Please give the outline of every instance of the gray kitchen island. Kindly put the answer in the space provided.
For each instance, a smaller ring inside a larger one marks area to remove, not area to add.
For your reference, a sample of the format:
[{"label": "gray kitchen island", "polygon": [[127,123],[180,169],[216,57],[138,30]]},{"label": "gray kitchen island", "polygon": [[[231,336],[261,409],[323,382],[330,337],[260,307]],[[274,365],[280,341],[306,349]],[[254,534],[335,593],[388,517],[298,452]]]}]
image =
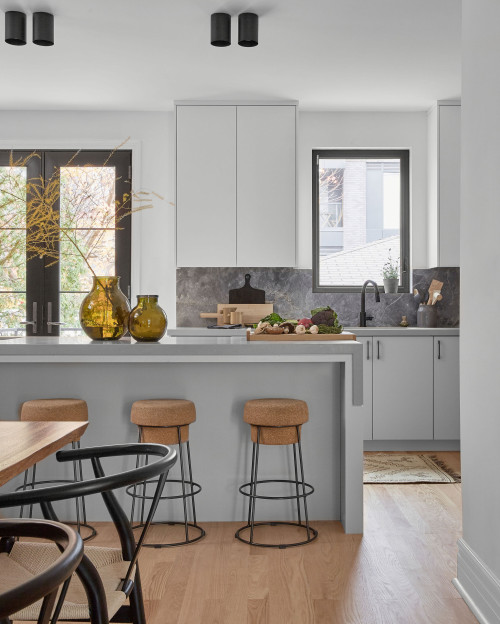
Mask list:
[{"label": "gray kitchen island", "polygon": [[[1,419],[17,420],[21,403],[34,398],[79,398],[87,401],[89,408],[89,426],[81,444],[85,446],[137,441],[137,429],[130,421],[130,408],[135,400],[151,398],[184,398],[194,401],[198,418],[191,427],[190,438],[194,477],[203,487],[196,499],[199,521],[239,521],[245,518],[246,500],[237,490],[249,478],[251,453],[250,428],[243,422],[243,405],[249,399],[274,397],[304,399],[309,405],[309,422],[303,427],[302,439],[306,480],[316,488],[308,500],[310,520],[341,520],[346,533],[363,533],[362,461],[363,457],[363,423],[359,407],[363,401],[362,344],[352,340],[329,342],[247,342],[244,337],[166,337],[159,343],[137,343],[129,338],[114,342],[93,342],[86,338],[37,337],[0,340],[0,373]],[[290,457],[284,448],[268,447],[262,451],[261,470],[268,478],[287,478]],[[293,506],[284,501],[262,507],[258,513],[271,519],[292,517]],[[59,465],[53,457],[40,464],[38,478],[60,475],[69,477],[69,467]],[[102,502],[95,498],[86,504],[90,520],[107,519]],[[4,486],[6,491],[20,484],[19,477]],[[115,469],[123,469],[127,465],[121,462]],[[131,506],[121,493],[127,509]]]}]

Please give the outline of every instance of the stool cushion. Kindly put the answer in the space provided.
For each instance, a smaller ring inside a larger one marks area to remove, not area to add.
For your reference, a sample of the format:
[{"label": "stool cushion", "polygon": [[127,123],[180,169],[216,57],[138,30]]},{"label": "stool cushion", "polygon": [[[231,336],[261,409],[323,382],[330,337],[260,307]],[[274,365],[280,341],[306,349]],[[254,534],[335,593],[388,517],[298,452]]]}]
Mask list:
[{"label": "stool cushion", "polygon": [[258,435],[258,426],[251,425],[251,439],[255,444],[258,440],[261,445],[286,445],[298,443],[301,436],[301,425],[298,426],[299,430],[298,436],[296,427],[287,427],[275,428],[262,426],[260,429],[260,438]]},{"label": "stool cushion", "polygon": [[293,399],[258,399],[245,402],[244,410],[244,421],[252,425],[256,425],[272,427],[287,427],[300,425],[308,421],[308,407],[305,401]]},{"label": "stool cushion", "polygon": [[20,417],[21,421],[88,421],[88,409],[87,404],[84,400],[74,399],[38,399],[24,402],[21,408],[21,413]]},{"label": "stool cushion", "polygon": [[133,403],[131,413],[131,421],[138,425],[156,427],[165,427],[181,425],[186,425],[195,422],[196,418],[196,411],[194,403],[188,400],[176,399],[153,399],[149,400],[141,400]]}]

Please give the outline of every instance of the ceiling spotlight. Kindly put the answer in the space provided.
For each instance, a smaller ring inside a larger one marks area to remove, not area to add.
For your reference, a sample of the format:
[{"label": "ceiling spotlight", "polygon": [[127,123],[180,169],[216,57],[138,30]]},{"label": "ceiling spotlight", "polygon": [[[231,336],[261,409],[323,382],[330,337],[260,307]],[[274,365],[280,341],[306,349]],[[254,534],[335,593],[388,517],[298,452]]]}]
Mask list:
[{"label": "ceiling spotlight", "polygon": [[45,12],[37,12],[33,14],[33,43],[42,46],[50,46],[54,45],[54,17],[52,14]]},{"label": "ceiling spotlight", "polygon": [[225,47],[231,45],[231,16],[226,13],[215,13],[211,15],[211,45],[218,47]]},{"label": "ceiling spotlight", "polygon": [[240,46],[247,47],[253,47],[258,45],[258,16],[253,13],[241,13],[238,18],[238,42]]},{"label": "ceiling spotlight", "polygon": [[5,14],[5,42],[12,45],[21,46],[26,44],[26,14],[18,11],[7,11]]}]

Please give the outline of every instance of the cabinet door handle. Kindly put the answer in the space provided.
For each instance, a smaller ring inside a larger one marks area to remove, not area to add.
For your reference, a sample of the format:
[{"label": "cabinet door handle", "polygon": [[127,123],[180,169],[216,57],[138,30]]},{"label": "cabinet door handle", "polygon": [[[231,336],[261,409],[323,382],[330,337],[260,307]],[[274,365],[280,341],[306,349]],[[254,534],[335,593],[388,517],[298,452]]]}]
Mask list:
[{"label": "cabinet door handle", "polygon": [[370,360],[370,343],[368,340],[367,345],[367,358],[365,359]]},{"label": "cabinet door handle", "polygon": [[439,340],[437,341],[438,345],[438,359],[441,359],[441,341]]},{"label": "cabinet door handle", "polygon": [[380,342],[381,341],[377,340],[377,359],[380,359]]}]

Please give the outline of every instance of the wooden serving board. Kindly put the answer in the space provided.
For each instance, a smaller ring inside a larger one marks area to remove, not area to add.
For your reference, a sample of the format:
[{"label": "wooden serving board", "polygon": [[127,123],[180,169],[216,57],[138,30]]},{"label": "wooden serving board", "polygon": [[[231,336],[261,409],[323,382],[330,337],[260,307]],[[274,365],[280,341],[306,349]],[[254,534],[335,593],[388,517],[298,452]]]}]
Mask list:
[{"label": "wooden serving board", "polygon": [[274,334],[261,334],[255,335],[249,328],[247,331],[247,341],[283,341],[281,342],[290,341],[337,341],[356,340],[356,335],[351,333],[346,332],[341,334]]},{"label": "wooden serving board", "polygon": [[220,304],[217,304],[217,313],[200,313],[200,318],[207,318],[222,319],[222,308],[235,308],[235,311],[241,311],[243,314],[243,324],[251,324],[258,323],[263,318],[270,314],[274,311],[274,303],[254,304],[232,304],[226,303]]}]

